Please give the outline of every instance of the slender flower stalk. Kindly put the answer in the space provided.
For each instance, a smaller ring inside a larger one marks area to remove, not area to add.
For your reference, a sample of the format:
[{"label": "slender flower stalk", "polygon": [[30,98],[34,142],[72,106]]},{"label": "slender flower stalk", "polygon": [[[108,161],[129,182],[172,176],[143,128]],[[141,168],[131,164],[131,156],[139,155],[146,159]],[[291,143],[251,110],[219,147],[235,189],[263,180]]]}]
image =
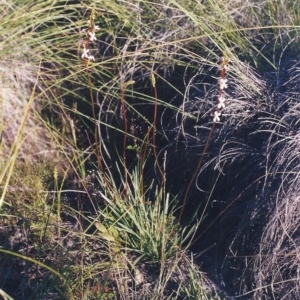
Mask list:
[{"label": "slender flower stalk", "polygon": [[227,56],[225,57],[223,56],[220,60],[220,74],[219,89],[220,87],[219,94],[217,108],[213,115],[213,123],[220,122],[221,112],[222,109],[225,108],[225,101],[226,99],[224,95],[224,89],[228,88],[228,81],[226,78],[226,72],[227,72],[229,68],[228,63],[229,65],[229,60]]},{"label": "slender flower stalk", "polygon": [[[95,33],[95,31],[100,28],[95,24],[95,8],[92,9],[88,23],[88,28],[86,28],[81,31],[87,37],[80,43],[81,49],[81,58],[85,67],[85,70],[88,82],[89,88],[90,96],[92,111],[92,115],[94,122],[94,128],[95,146],[93,147],[93,151],[96,157],[99,169],[103,172],[103,162],[102,149],[101,143],[99,139],[100,126],[98,122],[95,122],[98,118],[95,107],[95,102],[92,81],[90,74],[90,68],[88,68],[89,61],[95,61],[95,57],[91,53],[91,43],[97,40]],[[104,176],[105,185],[107,182]]]},{"label": "slender flower stalk", "polygon": [[95,61],[95,60],[94,56],[90,54],[90,43],[97,40],[97,38],[95,34],[95,31],[100,28],[98,26],[94,24],[94,20],[91,16],[91,18],[88,22],[88,29],[84,29],[81,31],[85,33],[87,38],[86,40],[82,42],[82,47],[83,47],[82,51],[81,58],[86,61]]},{"label": "slender flower stalk", "polygon": [[220,69],[219,67],[220,75],[220,87],[218,101],[217,108],[212,116],[213,118],[213,123],[210,131],[207,137],[207,139],[202,153],[199,162],[193,175],[187,187],[184,197],[179,217],[179,220],[181,220],[187,200],[189,193],[190,190],[194,181],[199,173],[203,160],[205,154],[207,150],[209,145],[210,139],[215,128],[217,122],[220,122],[221,112],[222,109],[225,108],[225,101],[226,101],[224,93],[224,89],[228,87],[226,76],[226,72],[228,71],[229,58],[225,55],[220,59]]}]

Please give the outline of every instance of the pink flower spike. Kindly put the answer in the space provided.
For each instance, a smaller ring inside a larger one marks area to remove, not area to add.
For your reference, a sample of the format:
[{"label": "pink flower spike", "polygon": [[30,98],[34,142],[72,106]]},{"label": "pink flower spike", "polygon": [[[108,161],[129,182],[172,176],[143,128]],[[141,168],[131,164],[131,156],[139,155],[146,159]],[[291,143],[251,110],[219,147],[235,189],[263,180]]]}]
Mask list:
[{"label": "pink flower spike", "polygon": [[227,79],[225,79],[221,78],[220,81],[220,89],[222,90],[227,88],[228,87],[227,83]]},{"label": "pink flower spike", "polygon": [[213,122],[219,122],[220,120],[221,112],[217,111],[215,111],[214,114]]},{"label": "pink flower spike", "polygon": [[217,104],[218,109],[225,108],[225,97],[221,96],[218,98],[218,106]]}]

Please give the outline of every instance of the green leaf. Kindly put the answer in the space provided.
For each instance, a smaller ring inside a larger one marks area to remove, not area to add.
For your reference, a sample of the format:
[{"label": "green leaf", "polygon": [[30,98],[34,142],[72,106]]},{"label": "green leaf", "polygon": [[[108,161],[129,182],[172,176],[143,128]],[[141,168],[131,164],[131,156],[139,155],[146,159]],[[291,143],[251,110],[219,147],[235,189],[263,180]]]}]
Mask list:
[{"label": "green leaf", "polygon": [[106,227],[100,222],[96,221],[94,224],[95,226],[98,230],[99,231],[102,233],[107,233],[108,231]]},{"label": "green leaf", "polygon": [[115,238],[116,239],[117,239],[119,235],[117,229],[114,227],[110,227],[108,230],[109,234]]},{"label": "green leaf", "polygon": [[115,238],[111,235],[108,233],[98,233],[100,237],[108,241],[115,242]]}]

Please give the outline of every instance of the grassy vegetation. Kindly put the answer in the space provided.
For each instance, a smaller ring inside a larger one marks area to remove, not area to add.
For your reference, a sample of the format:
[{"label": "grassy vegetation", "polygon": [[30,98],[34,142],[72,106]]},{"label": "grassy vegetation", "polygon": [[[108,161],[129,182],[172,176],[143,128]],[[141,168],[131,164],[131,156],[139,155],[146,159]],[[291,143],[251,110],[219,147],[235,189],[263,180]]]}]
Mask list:
[{"label": "grassy vegetation", "polygon": [[296,299],[299,294],[299,234],[298,230],[299,154],[299,57],[299,9],[295,1],[250,1],[243,3],[236,1],[120,1],[59,1],[4,0],[1,4],[0,45],[0,150],[0,296],[5,299],[222,299],[231,296],[246,299]]}]

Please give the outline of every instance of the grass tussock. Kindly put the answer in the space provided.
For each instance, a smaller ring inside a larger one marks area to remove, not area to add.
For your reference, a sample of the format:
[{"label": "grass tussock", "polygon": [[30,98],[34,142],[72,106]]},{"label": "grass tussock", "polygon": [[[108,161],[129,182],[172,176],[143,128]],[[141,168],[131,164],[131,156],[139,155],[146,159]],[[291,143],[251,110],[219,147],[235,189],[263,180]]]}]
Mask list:
[{"label": "grass tussock", "polygon": [[298,230],[299,158],[299,96],[299,10],[294,1],[208,1],[102,2],[6,0],[2,2],[0,33],[0,150],[0,295],[5,299],[218,299],[228,297],[240,297],[244,299],[297,299],[299,292],[299,234]]}]

